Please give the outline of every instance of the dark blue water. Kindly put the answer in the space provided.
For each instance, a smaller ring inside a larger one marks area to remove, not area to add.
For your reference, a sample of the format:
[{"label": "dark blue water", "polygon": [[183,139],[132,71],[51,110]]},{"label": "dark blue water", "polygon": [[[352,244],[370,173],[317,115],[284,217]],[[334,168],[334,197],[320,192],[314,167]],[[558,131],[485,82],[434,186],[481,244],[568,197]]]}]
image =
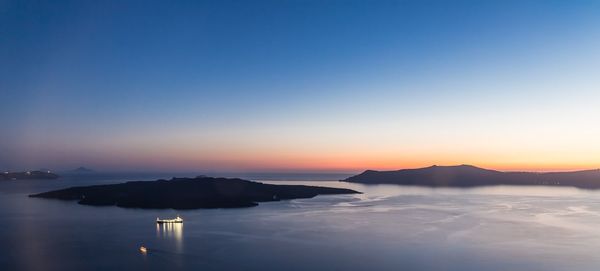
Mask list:
[{"label": "dark blue water", "polygon": [[[600,193],[572,188],[516,187],[503,186],[471,189],[438,189],[384,185],[368,186],[336,182],[297,181],[280,182],[271,180],[265,182],[347,187],[364,192],[360,195],[319,196],[311,199],[264,203],[252,208],[175,211],[171,210],[148,210],[82,206],[73,202],[28,198],[28,194],[77,185],[120,182],[128,178],[111,177],[107,178],[82,177],[59,180],[41,180],[0,182],[0,270],[164,270],[168,268],[195,270],[491,270],[597,270],[600,266]],[[184,225],[158,226],[154,222],[157,217],[173,217],[179,213],[185,220]],[[138,249],[142,244],[148,248],[148,254],[140,253]],[[139,176],[142,180],[168,176]]]}]

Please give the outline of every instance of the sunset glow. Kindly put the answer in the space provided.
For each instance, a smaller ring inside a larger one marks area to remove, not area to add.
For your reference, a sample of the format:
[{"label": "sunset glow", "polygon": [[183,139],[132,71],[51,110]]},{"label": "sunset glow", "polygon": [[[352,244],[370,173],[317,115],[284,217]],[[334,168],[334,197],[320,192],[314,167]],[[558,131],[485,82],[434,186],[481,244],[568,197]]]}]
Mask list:
[{"label": "sunset glow", "polygon": [[[52,8],[31,10],[26,6],[14,5],[12,15],[2,17],[2,23],[20,31],[7,32],[9,42],[0,43],[2,68],[0,88],[5,103],[0,110],[4,130],[0,144],[0,170],[35,168],[67,169],[82,165],[105,170],[182,171],[205,170],[244,171],[361,171],[365,169],[393,169],[433,165],[473,164],[494,169],[550,171],[600,167],[600,91],[600,22],[596,7],[572,5],[567,10],[535,2],[519,6],[488,2],[475,6],[471,13],[451,3],[428,6],[415,3],[369,5],[369,12],[363,12],[362,4],[348,5],[323,4],[299,9],[299,3],[286,1],[266,4],[270,16],[257,16],[263,11],[259,5],[215,6],[201,4],[192,8],[185,4],[147,7],[143,16],[115,11],[125,6],[109,6],[99,10],[64,10],[59,17]],[[164,7],[182,15],[193,9],[209,15],[167,19],[160,15]],[[33,18],[19,13],[41,13]],[[157,39],[152,31],[164,31]],[[120,24],[132,28],[114,28]]]}]

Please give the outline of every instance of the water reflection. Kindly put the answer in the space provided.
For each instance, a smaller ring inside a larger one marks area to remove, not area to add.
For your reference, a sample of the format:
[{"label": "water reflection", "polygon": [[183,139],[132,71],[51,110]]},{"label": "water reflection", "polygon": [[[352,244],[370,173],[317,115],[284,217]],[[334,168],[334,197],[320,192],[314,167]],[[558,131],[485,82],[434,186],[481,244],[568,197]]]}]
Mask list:
[{"label": "water reflection", "polygon": [[157,237],[162,239],[175,241],[177,252],[182,252],[183,238],[183,223],[168,223],[160,224],[156,223],[156,231]]},{"label": "water reflection", "polygon": [[553,197],[558,196],[562,197],[567,196],[584,197],[589,196],[596,197],[600,196],[600,190],[590,190],[564,186],[514,186],[506,185],[484,186],[467,188],[447,187],[435,187],[417,186],[386,184],[364,184],[333,181],[305,182],[297,181],[260,181],[264,183],[284,185],[310,185],[352,189],[364,193],[353,196],[361,200],[367,200],[387,198],[396,196],[415,195],[425,196],[440,195],[454,196],[457,195],[487,195],[494,196],[498,195],[521,196],[530,196]]},{"label": "water reflection", "polygon": [[[28,198],[27,194],[78,185],[76,182],[0,182],[0,239],[7,248],[0,253],[0,270],[85,270],[95,266],[118,270],[158,270],[163,269],[208,270],[258,270],[274,266],[287,266],[294,270],[397,270],[399,265],[408,270],[482,270],[491,271],[510,270],[597,271],[600,261],[597,252],[600,247],[600,191],[563,187],[526,187],[496,186],[472,188],[436,188],[390,185],[367,185],[339,182],[268,182],[279,184],[294,184],[352,188],[365,193],[358,195],[332,195],[287,201],[263,203],[254,208],[194,210],[185,212],[185,223],[188,228],[184,237],[182,224],[156,225],[154,237],[151,229],[155,216],[173,217],[173,210],[164,211],[117,208],[99,208],[63,202]],[[148,246],[148,255],[137,252],[140,245]],[[236,255],[236,261],[231,261],[231,255]]]}]

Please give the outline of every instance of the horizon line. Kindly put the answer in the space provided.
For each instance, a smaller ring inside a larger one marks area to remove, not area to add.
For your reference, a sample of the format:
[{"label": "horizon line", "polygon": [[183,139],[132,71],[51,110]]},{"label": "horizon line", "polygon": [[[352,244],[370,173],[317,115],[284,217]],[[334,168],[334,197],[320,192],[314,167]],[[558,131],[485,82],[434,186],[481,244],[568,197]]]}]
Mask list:
[{"label": "horizon line", "polygon": [[[126,173],[155,174],[189,173],[198,174],[355,174],[370,170],[373,171],[394,171],[412,169],[420,169],[437,166],[442,167],[470,166],[489,170],[493,170],[505,172],[568,172],[592,170],[599,170],[600,166],[596,167],[591,166],[553,167],[498,167],[463,163],[461,164],[433,164],[426,166],[384,167],[371,167],[342,169],[336,168],[326,169],[320,168],[299,168],[245,169],[159,169],[137,168],[128,169],[118,168],[89,167],[84,165],[84,167],[92,170],[89,174],[100,173]],[[19,170],[7,169],[3,169],[2,172],[17,172],[37,170],[49,170],[54,172],[63,173],[72,172],[79,167],[57,169],[51,169],[44,167],[33,167]]]}]

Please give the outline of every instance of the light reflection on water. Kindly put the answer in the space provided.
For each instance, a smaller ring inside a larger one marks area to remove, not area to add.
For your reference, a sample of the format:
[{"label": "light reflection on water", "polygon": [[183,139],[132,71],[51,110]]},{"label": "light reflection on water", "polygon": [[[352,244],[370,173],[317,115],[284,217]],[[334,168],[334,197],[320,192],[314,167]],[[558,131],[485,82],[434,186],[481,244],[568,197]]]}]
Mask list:
[{"label": "light reflection on water", "polygon": [[176,249],[179,253],[183,252],[183,223],[164,223],[162,224],[156,223],[156,234],[157,238],[168,240],[172,240],[175,244]]},{"label": "light reflection on water", "polygon": [[462,195],[466,194],[473,195],[500,195],[523,196],[579,196],[600,195],[600,190],[589,190],[572,187],[532,186],[511,186],[503,185],[466,188],[436,187],[410,186],[386,184],[367,185],[363,184],[334,181],[306,182],[300,181],[277,181],[268,180],[259,182],[272,184],[285,185],[311,185],[353,189],[364,193],[356,196],[361,199],[368,199],[406,195]]}]

